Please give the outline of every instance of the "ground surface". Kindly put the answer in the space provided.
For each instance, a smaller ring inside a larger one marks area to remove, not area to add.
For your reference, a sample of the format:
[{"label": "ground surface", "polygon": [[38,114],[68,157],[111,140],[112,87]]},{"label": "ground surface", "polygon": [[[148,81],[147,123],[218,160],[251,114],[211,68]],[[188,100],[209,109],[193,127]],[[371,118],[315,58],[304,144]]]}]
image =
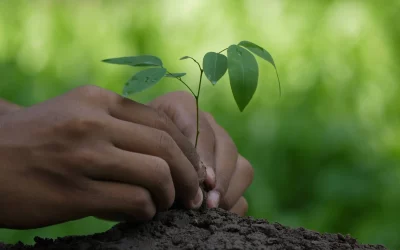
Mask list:
[{"label": "ground surface", "polygon": [[323,234],[301,228],[294,229],[275,223],[271,224],[264,220],[258,220],[250,217],[242,218],[219,209],[210,210],[195,211],[173,210],[159,214],[153,221],[137,226],[133,226],[121,223],[103,233],[89,236],[68,237],[55,240],[36,238],[36,246],[25,246],[21,244],[10,246],[0,245],[0,249],[15,250],[33,249],[37,250],[46,249],[63,250],[67,249],[88,250],[110,250],[184,249],[190,250],[199,249],[234,249],[238,250],[245,249],[284,249],[291,250],[314,249],[361,249],[387,249],[379,245],[361,245],[353,238],[339,234]]}]

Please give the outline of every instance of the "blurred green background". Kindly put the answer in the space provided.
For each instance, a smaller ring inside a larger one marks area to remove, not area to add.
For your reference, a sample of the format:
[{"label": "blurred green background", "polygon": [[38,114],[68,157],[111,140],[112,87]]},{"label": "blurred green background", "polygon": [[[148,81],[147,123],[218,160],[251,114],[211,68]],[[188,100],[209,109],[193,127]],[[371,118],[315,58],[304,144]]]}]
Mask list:
[{"label": "blurred green background", "polygon": [[[396,0],[368,1],[224,0],[70,1],[16,1],[0,1],[0,97],[27,106],[52,98],[80,85],[91,83],[120,93],[124,83],[135,72],[134,68],[109,65],[99,62],[104,58],[151,53],[162,58],[167,68],[176,72],[187,72],[186,81],[197,85],[198,69],[192,62],[178,60],[181,56],[191,55],[200,60],[207,51],[217,51],[242,40],[250,40],[269,50],[275,59],[282,80],[283,97],[279,98],[276,77],[272,66],[258,59],[261,72],[259,85],[253,100],[243,113],[238,112],[226,77],[215,87],[205,81],[201,103],[203,109],[212,113],[216,119],[233,137],[242,155],[249,159],[255,168],[255,180],[246,194],[249,202],[249,215],[296,227],[300,226],[317,231],[349,233],[364,243],[383,244],[391,249],[400,249],[400,141],[399,83],[400,79],[400,2]],[[20,241],[32,244],[34,236],[53,237],[75,234],[87,234],[108,229],[113,223],[88,218],[56,226],[26,231],[0,230],[0,241],[12,243]],[[165,92],[186,89],[173,79],[165,79],[155,87],[134,97],[140,101],[147,101]]]}]

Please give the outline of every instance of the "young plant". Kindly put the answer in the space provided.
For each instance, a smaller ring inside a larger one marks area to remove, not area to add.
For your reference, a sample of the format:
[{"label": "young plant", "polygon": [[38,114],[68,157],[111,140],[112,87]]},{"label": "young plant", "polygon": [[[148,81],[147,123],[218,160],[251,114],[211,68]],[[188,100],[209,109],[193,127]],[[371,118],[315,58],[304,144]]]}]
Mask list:
[{"label": "young plant", "polygon": [[[130,95],[144,90],[156,84],[164,77],[172,77],[184,84],[195,98],[197,118],[197,133],[195,141],[195,147],[197,147],[199,132],[199,102],[203,73],[214,86],[225,74],[228,71],[231,88],[234,98],[241,113],[251,100],[257,88],[259,71],[257,61],[252,53],[271,63],[274,66],[279,86],[279,93],[281,96],[281,87],[278,72],[274,61],[270,53],[261,47],[249,41],[242,41],[237,44],[233,44],[217,53],[215,52],[209,52],[204,55],[202,65],[192,57],[188,56],[184,56],[179,60],[191,59],[198,65],[200,72],[198,87],[196,92],[192,90],[186,82],[182,78],[187,73],[170,73],[164,66],[161,59],[155,56],[149,55],[144,55],[104,59],[103,62],[107,63],[132,66],[137,67],[150,67],[135,74],[125,84],[122,94],[126,97]],[[227,51],[227,56],[220,53]]]}]

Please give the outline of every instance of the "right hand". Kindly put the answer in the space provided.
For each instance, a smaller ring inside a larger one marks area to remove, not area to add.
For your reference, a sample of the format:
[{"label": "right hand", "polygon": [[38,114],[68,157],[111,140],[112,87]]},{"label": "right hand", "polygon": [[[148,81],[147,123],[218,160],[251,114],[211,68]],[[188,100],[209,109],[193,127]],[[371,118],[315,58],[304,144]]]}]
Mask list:
[{"label": "right hand", "polygon": [[0,227],[23,229],[41,227],[90,216],[109,218],[122,217],[126,220],[137,221],[149,220],[159,211],[167,210],[176,199],[189,208],[197,208],[201,205],[203,197],[199,187],[199,172],[199,158],[194,147],[165,114],[145,105],[137,103],[106,90],[93,86],[84,86],[73,90],[61,96],[37,105],[0,116]]}]

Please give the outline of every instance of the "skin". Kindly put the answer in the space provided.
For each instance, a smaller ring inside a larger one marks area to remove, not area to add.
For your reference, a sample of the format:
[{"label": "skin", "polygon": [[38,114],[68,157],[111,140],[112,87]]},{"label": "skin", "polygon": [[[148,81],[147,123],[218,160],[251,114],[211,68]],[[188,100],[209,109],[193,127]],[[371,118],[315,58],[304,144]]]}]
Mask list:
[{"label": "skin", "polygon": [[[197,147],[197,151],[201,159],[207,167],[207,176],[205,183],[211,191],[208,194],[208,198],[207,203],[208,207],[220,207],[243,216],[247,213],[248,205],[246,199],[242,196],[245,191],[250,185],[253,179],[254,175],[253,169],[249,161],[239,154],[233,141],[226,131],[220,126],[217,123],[211,114],[200,111],[199,120],[200,133]],[[196,128],[196,107],[194,98],[190,93],[181,91],[169,93],[155,99],[149,105],[157,109],[164,111],[172,120],[183,134],[194,144],[197,131]]]},{"label": "skin", "polygon": [[[114,220],[125,220],[133,222],[150,220],[156,212],[167,210],[175,200],[190,209],[196,209],[201,205],[203,197],[199,189],[199,180],[204,179],[211,191],[207,202],[210,208],[218,206],[241,215],[247,212],[247,203],[242,194],[252,181],[253,173],[250,163],[237,153],[236,147],[228,135],[209,114],[201,113],[201,133],[197,152],[193,145],[193,135],[192,127],[195,120],[194,98],[183,92],[175,92],[159,97],[147,106],[122,97],[112,92],[93,86],[83,86],[48,101],[26,108],[0,100],[0,176],[0,191],[2,195],[0,202],[0,227],[18,229],[37,228],[91,216]],[[205,177],[200,166],[200,158],[208,166]]]}]

